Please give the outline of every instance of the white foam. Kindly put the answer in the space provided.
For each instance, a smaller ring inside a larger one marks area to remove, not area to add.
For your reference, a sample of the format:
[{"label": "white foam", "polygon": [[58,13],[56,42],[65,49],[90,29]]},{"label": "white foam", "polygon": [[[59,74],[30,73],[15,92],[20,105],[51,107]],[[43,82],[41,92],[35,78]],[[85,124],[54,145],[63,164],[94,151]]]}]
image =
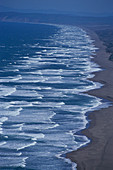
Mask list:
[{"label": "white foam", "polygon": [[[11,90],[6,94],[3,96],[8,96],[14,93],[15,91],[16,93],[16,88],[11,88],[13,89],[9,89]],[[8,90],[8,89],[7,88],[7,90]]]},{"label": "white foam", "polygon": [[22,79],[21,75],[19,75],[14,77],[10,76],[6,78],[2,78],[1,76],[0,81],[1,82],[12,82]]},{"label": "white foam", "polygon": [[2,123],[8,120],[8,117],[4,117],[0,118],[0,124],[4,124]]},{"label": "white foam", "polygon": [[61,107],[61,106],[66,104],[63,102],[31,102],[36,105],[38,106],[36,107],[51,107],[49,108],[54,107]]},{"label": "white foam", "polygon": [[36,141],[38,139],[42,139],[46,136],[44,134],[40,133],[41,134],[28,133],[20,133],[19,135],[31,137],[32,140]]},{"label": "white foam", "polygon": [[30,58],[27,56],[21,58],[28,59]]},{"label": "white foam", "polygon": [[[15,116],[19,115],[20,113],[20,112],[24,109],[21,108],[17,109],[14,115]],[[12,115],[13,115],[13,114],[12,113]]]},{"label": "white foam", "polygon": [[56,124],[52,126],[49,126],[43,129],[53,129],[60,126],[59,124]]},{"label": "white foam", "polygon": [[17,151],[24,149],[28,147],[30,147],[36,145],[37,142],[31,142],[33,143],[28,144],[17,149]]},{"label": "white foam", "polygon": [[32,107],[33,106],[32,102],[20,101],[13,101],[9,103],[10,105],[6,108],[16,108],[20,107],[23,108],[28,107]]},{"label": "white foam", "polygon": [[6,116],[15,116],[19,115],[22,110],[22,108],[14,109],[11,108],[10,110],[8,109],[4,109],[0,110],[1,111],[1,115]]},{"label": "white foam", "polygon": [[18,155],[16,156],[21,156],[22,154],[22,152],[20,152],[16,154]]},{"label": "white foam", "polygon": [[3,134],[3,131],[2,124],[6,121],[9,119],[6,117],[1,117],[0,120],[0,134]]},{"label": "white foam", "polygon": [[0,142],[0,146],[4,145],[8,142]]},{"label": "white foam", "polygon": [[[39,97],[43,97],[44,96],[38,93],[34,90],[22,90],[24,89],[20,90],[19,89],[17,90],[11,95],[16,96],[30,97],[37,97],[35,98]],[[24,94],[24,95],[23,96],[23,94]]]},{"label": "white foam", "polygon": [[8,138],[8,136],[4,136],[4,138]]},{"label": "white foam", "polygon": [[20,130],[21,132],[24,125],[24,123],[20,124],[16,124],[11,126],[17,128],[18,128],[19,132]]},{"label": "white foam", "polygon": [[40,51],[38,51],[34,53],[38,54],[42,54],[42,52]]},{"label": "white foam", "polygon": [[53,112],[52,113],[49,117],[49,119],[52,119],[56,114],[57,113]]},{"label": "white foam", "polygon": [[27,157],[23,158],[23,159],[21,167],[26,167],[26,159],[28,159],[28,157]]},{"label": "white foam", "polygon": [[6,96],[10,95],[17,90],[16,89],[15,87],[3,86],[2,84],[0,87],[0,95],[2,96]]},{"label": "white foam", "polygon": [[12,81],[17,81],[22,79],[22,77],[23,76],[19,75],[18,76],[12,79]]},{"label": "white foam", "polygon": [[19,69],[13,69],[9,67],[7,67],[7,68],[2,71],[5,72],[3,71],[9,72],[19,72]]},{"label": "white foam", "polygon": [[[82,136],[82,140],[79,142],[75,141],[75,137],[80,138],[81,137],[73,134],[82,128],[86,127],[87,122],[85,114],[87,111],[91,111],[97,108],[108,107],[108,103],[102,106],[102,100],[92,97],[92,102],[86,103],[81,106],[77,105],[70,105],[65,103],[69,100],[74,100],[75,94],[84,95],[80,93],[91,89],[100,88],[102,85],[98,83],[90,83],[86,82],[87,78],[92,77],[91,73],[94,71],[100,71],[100,68],[89,60],[92,58],[90,56],[95,52],[96,48],[92,45],[91,46],[92,41],[86,33],[82,30],[76,27],[66,26],[59,26],[60,30],[55,36],[48,40],[51,42],[46,45],[41,47],[39,43],[33,44],[24,44],[25,47],[34,48],[32,55],[28,56],[23,56],[15,63],[11,63],[12,65],[5,68],[4,72],[9,70],[12,71],[16,70],[18,72],[20,68],[21,75],[5,77],[1,77],[0,82],[12,82],[20,84],[12,87],[6,86],[0,86],[0,94],[3,98],[7,99],[10,94],[11,102],[0,102],[0,108],[1,116],[4,115],[0,119],[0,134],[2,132],[7,141],[0,144],[1,148],[16,149],[17,151],[22,150],[27,147],[30,147],[38,144],[42,147],[46,145],[46,147],[51,146],[60,149],[62,154],[62,148],[67,151],[75,149],[89,142],[89,140]],[[14,160],[10,158],[14,165],[24,167],[26,166],[26,161],[27,157],[22,157],[23,150],[16,155],[21,159],[16,160],[17,164],[14,164]],[[65,84],[65,88],[61,89],[57,87],[55,89],[55,83],[60,83],[57,85],[61,85]],[[55,152],[51,152],[51,147],[49,147],[48,151],[46,155],[48,156],[56,154]],[[2,125],[4,121],[9,121],[9,125],[6,125],[7,128],[2,129]],[[19,139],[20,140],[7,140],[7,138],[11,135]],[[73,165],[71,169],[76,170],[76,164],[74,164],[69,160],[64,160]],[[58,110],[61,114],[63,110],[71,113],[65,115],[60,114],[56,114]],[[14,101],[15,96],[23,100],[24,101]],[[39,139],[44,142],[39,144],[39,143],[35,142]],[[34,102],[31,102],[30,97],[34,98]],[[48,68],[54,65],[56,69]],[[41,152],[42,156],[45,156],[45,152]],[[39,82],[43,84],[42,86],[38,86]],[[61,159],[61,154],[56,155]],[[61,69],[63,65],[66,69]],[[40,152],[35,153],[40,155]],[[63,117],[65,119],[59,119]],[[25,98],[27,101],[24,100],[24,96]],[[71,84],[73,85],[71,89]],[[58,102],[58,97],[60,99]],[[45,84],[48,83],[48,86]],[[52,118],[55,116],[55,119]],[[44,143],[46,140],[46,144]]]},{"label": "white foam", "polygon": [[15,167],[15,168],[18,167],[22,167],[22,168],[26,166],[26,162],[25,162],[28,157],[23,157],[12,156],[8,157],[1,157],[0,160],[1,158],[0,166],[3,167],[7,168],[7,170],[10,166],[10,168]]},{"label": "white foam", "polygon": [[20,80],[17,82],[22,83],[34,83],[43,82],[47,79],[49,78],[42,76],[38,77],[40,76],[36,77],[38,76],[29,75],[25,75],[27,76],[22,76],[22,79],[18,79]]}]

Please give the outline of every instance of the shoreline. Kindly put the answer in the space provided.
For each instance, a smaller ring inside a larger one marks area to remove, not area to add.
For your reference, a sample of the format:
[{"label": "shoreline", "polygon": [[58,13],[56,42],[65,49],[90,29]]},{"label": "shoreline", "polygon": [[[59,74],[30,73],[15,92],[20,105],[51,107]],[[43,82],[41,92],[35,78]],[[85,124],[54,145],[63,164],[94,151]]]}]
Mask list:
[{"label": "shoreline", "polygon": [[[113,139],[112,131],[113,127],[113,106],[109,106],[108,108],[104,108],[90,112],[87,117],[90,121],[91,120],[87,128],[79,132],[86,136],[90,139],[90,143],[83,147],[82,147],[76,151],[72,151],[72,152],[66,154],[66,158],[70,159],[73,162],[77,163],[77,170],[113,170],[113,163],[112,159],[113,153],[113,145],[112,147]],[[94,72],[95,77],[88,79],[95,82],[99,82],[104,85],[104,86],[98,89],[91,90],[87,92],[83,92],[90,95],[95,96],[104,100],[109,100],[107,101],[113,102],[113,89],[112,91],[113,83],[113,77],[112,73],[113,69],[113,61],[109,60],[110,53],[106,53],[106,48],[103,44],[103,43],[99,38],[97,34],[89,28],[76,25],[77,26],[85,30],[91,38],[91,39],[95,40],[94,45],[100,49],[96,51],[96,54],[92,60],[94,62],[98,64],[103,70],[98,72]],[[38,24],[44,24],[42,23],[35,23]]]},{"label": "shoreline", "polygon": [[[72,151],[72,152],[66,154],[66,158],[69,158],[73,163],[74,161],[77,165],[77,170],[107,170],[105,169],[113,170],[113,160],[112,162],[113,153],[113,106],[109,106],[108,108],[103,108],[99,110],[96,110],[90,113],[87,118],[90,120],[89,126],[88,128],[81,131],[82,134],[86,136],[90,139],[90,143],[84,147],[80,148],[76,151]],[[94,62],[98,64],[103,70],[98,72],[94,72],[95,76],[92,78],[90,78],[90,80],[95,82],[99,82],[104,85],[104,86],[98,89],[91,90],[85,93],[87,94],[113,102],[113,88],[112,90],[113,84],[113,77],[112,73],[113,69],[113,61],[109,60],[110,53],[106,53],[106,46],[104,46],[102,41],[101,41],[96,33],[89,28],[85,27],[87,28],[83,28],[94,41],[95,46],[99,48],[100,49],[96,51],[96,54],[92,60]]]}]

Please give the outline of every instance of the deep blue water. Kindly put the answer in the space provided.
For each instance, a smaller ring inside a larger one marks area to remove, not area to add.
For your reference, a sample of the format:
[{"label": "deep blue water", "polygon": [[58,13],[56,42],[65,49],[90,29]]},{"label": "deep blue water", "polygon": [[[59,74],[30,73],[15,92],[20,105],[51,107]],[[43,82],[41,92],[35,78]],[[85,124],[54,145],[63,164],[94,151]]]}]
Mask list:
[{"label": "deep blue water", "polygon": [[72,170],[72,164],[65,160],[63,156],[66,152],[72,151],[89,142],[89,140],[85,136],[75,135],[76,132],[86,127],[87,122],[85,114],[90,111],[101,105],[101,100],[97,98],[81,93],[90,89],[99,88],[100,84],[89,81],[88,78],[92,76],[92,71],[98,71],[99,69],[97,65],[91,62],[91,56],[96,51],[92,41],[85,31],[77,27],[71,26],[48,25],[34,24],[0,23],[0,169],[13,170],[51,170]]}]

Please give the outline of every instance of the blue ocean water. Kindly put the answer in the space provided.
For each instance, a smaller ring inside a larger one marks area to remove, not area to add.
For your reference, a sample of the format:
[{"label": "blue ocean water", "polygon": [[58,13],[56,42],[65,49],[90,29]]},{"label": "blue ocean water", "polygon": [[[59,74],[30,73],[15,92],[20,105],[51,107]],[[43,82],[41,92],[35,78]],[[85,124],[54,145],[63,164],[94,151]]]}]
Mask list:
[{"label": "blue ocean water", "polygon": [[0,169],[13,170],[59,170],[74,170],[76,165],[65,159],[65,153],[75,150],[83,145],[88,143],[90,140],[85,137],[75,133],[81,129],[85,128],[88,122],[86,118],[86,112],[89,112],[102,105],[101,99],[81,93],[82,92],[101,87],[101,84],[90,81],[87,79],[93,76],[93,72],[100,70],[99,66],[92,62],[91,61],[91,57],[94,53],[96,49],[90,37],[80,28],[73,26],[34,24],[4,23],[0,23]]}]

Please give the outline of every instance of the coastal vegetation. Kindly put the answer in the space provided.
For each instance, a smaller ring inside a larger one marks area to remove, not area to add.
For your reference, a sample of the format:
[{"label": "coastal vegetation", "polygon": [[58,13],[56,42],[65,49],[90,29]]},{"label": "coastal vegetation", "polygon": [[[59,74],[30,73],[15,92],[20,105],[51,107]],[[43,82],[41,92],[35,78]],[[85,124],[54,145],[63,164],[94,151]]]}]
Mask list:
[{"label": "coastal vegetation", "polygon": [[96,31],[96,32],[100,39],[106,47],[106,52],[110,53],[110,55],[109,60],[113,61],[113,28],[108,29],[102,30],[103,29]]}]

